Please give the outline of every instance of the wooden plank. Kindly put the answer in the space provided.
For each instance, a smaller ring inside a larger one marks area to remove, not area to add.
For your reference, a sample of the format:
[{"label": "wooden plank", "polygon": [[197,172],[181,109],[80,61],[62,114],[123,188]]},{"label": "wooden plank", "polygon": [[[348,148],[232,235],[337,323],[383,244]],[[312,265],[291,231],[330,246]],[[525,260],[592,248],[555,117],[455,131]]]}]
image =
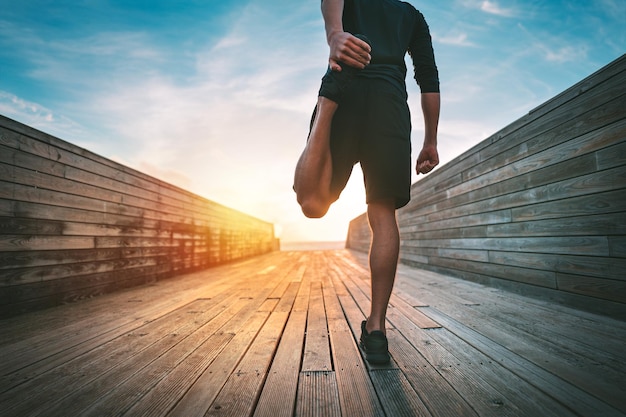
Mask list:
[{"label": "wooden plank", "polygon": [[384,413],[371,383],[349,327],[346,322],[338,299],[333,287],[324,285],[324,294],[331,344],[342,412],[343,416],[354,415],[383,416]]},{"label": "wooden plank", "polygon": [[556,305],[563,305],[575,308],[587,312],[604,315],[621,320],[626,320],[626,309],[623,303],[619,303],[608,300],[598,299],[557,290],[549,288],[526,284],[520,282],[502,279],[479,274],[456,270],[434,267],[427,264],[420,264],[412,262],[405,262],[407,266],[423,269],[429,272],[443,274],[470,282],[490,287],[495,291],[506,291],[514,294],[518,294],[539,299],[544,301],[548,300]]},{"label": "wooden plank", "polygon": [[288,317],[288,313],[280,312],[273,312],[257,336],[235,372],[230,375],[223,388],[205,415],[210,416],[228,416],[237,417],[245,415],[250,415],[253,411],[268,369]]},{"label": "wooden plank", "polygon": [[[448,229],[463,227],[468,227],[486,225],[491,225],[512,222],[511,209],[495,211],[476,211],[471,207],[464,206],[459,208],[459,212],[464,214],[455,218],[453,213],[445,212],[441,216],[451,215],[443,220],[428,219],[428,217],[419,220],[413,219],[410,228],[403,227],[402,231],[405,232],[405,236],[412,237],[411,235],[406,236],[406,232],[419,230],[417,236],[424,231]],[[478,213],[476,214],[466,214],[468,213]],[[489,201],[485,204],[489,205]]]},{"label": "wooden plank", "polygon": [[598,151],[597,153],[598,165],[598,169],[602,169],[600,170],[611,168],[617,166],[622,166],[626,164],[626,141],[617,144]]},{"label": "wooden plank", "polygon": [[33,219],[20,219],[12,217],[0,217],[0,234],[5,235],[23,234],[58,235],[62,234],[63,230],[63,223],[58,221]]},{"label": "wooden plank", "polygon": [[626,209],[626,189],[620,190],[593,195],[583,196],[537,204],[530,206],[512,209],[513,221],[520,221],[561,218],[565,217],[591,215],[602,213],[623,213]]},{"label": "wooden plank", "polygon": [[622,258],[626,258],[626,236],[622,235],[623,236],[611,236],[608,238],[610,255],[613,257]]},{"label": "wooden plank", "polygon": [[[469,193],[478,193],[482,196],[488,192],[493,195],[496,191],[500,182],[522,176],[560,164],[566,165],[568,160],[579,158],[586,154],[591,154],[613,144],[618,144],[623,136],[624,120],[608,125],[579,137],[562,136],[555,144],[540,143],[550,149],[543,150],[539,149],[530,154],[524,159],[514,161],[509,165],[490,165],[481,160],[469,166],[484,165],[489,168],[483,175],[469,179],[455,186],[428,197],[424,195],[429,193],[428,183],[419,187],[419,206],[408,206],[400,212],[427,213],[435,212],[439,205],[447,205],[446,200],[453,199],[458,202],[468,203],[474,200]],[[571,177],[576,175],[576,171],[567,171],[563,173]],[[586,164],[582,164],[583,173],[589,172],[589,168]],[[527,154],[526,144],[522,144],[525,150],[520,153]],[[509,187],[498,187],[504,191]],[[523,137],[525,141],[528,137]],[[558,146],[549,148],[554,145]]]},{"label": "wooden plank", "polygon": [[614,280],[588,276],[556,273],[557,285],[560,290],[614,301],[621,303],[626,303],[626,277],[623,277],[622,280]]},{"label": "wooden plank", "polygon": [[34,168],[38,171],[59,177],[63,177],[65,170],[65,165],[48,157],[44,158],[34,154],[21,151],[6,145],[0,145],[0,162],[10,165],[21,167]]},{"label": "wooden plank", "polygon": [[230,375],[234,370],[263,324],[269,315],[267,312],[256,312],[241,329],[236,331],[235,336],[222,352],[198,378],[170,412],[171,415],[188,416],[188,417],[203,416],[209,409]]},{"label": "wooden plank", "polygon": [[50,135],[0,115],[0,124],[3,128],[0,137],[0,141],[3,145],[8,146],[47,158],[61,160],[65,162],[69,159],[67,155],[72,154],[85,160],[90,165],[95,165],[102,164],[103,166],[112,167],[119,170],[133,172],[146,179],[151,178],[146,175],[125,167],[119,164],[83,149]]},{"label": "wooden plank", "polygon": [[307,321],[305,346],[304,347],[301,372],[330,371],[333,369],[332,364],[328,332],[324,307],[324,300],[322,292],[321,282],[317,281],[311,282],[309,307]]},{"label": "wooden plank", "polygon": [[[218,355],[234,335],[227,327],[222,328],[218,334],[216,331],[222,323],[210,323],[211,329],[200,329],[203,333],[211,335],[209,339],[185,359],[184,366],[177,365],[165,366],[164,371],[173,367],[172,372],[166,376],[162,382],[128,410],[129,415],[143,415],[148,416],[165,415],[165,411],[170,410],[196,379]],[[152,383],[154,370],[151,370],[149,379]],[[112,410],[106,409],[98,411],[107,414]],[[182,355],[175,353],[171,356],[175,358]],[[191,343],[192,348],[198,345],[198,343]],[[233,326],[236,321],[228,325]],[[217,344],[211,339],[216,339]],[[103,415],[97,413],[93,415]]]},{"label": "wooden plank", "polygon": [[[213,202],[103,158],[63,141],[2,117],[0,132],[0,209],[1,221],[0,252],[29,252],[27,259],[2,265],[4,284],[12,287],[2,290],[2,316],[92,296],[116,289],[148,282],[174,274],[271,251],[275,244],[272,224]],[[78,257],[71,251],[82,251],[93,254],[113,251],[92,251],[96,246],[135,250],[117,250],[118,258],[88,260],[83,256],[79,265],[72,261]],[[145,254],[156,253],[155,248],[172,248],[153,257]],[[51,262],[49,251],[54,251],[55,261]]]},{"label": "wooden plank", "polygon": [[392,309],[388,314],[389,320],[394,323],[399,332],[406,337],[433,367],[438,370],[441,374],[456,391],[460,393],[476,412],[480,416],[495,415],[493,416],[508,415],[515,416],[520,415],[519,409],[511,400],[501,393],[502,388],[496,388],[488,383],[486,376],[479,373],[471,367],[457,361],[447,350],[448,346],[441,345],[430,335],[440,332],[445,332],[445,329],[433,329],[426,331],[420,329],[403,316]]},{"label": "wooden plank", "polygon": [[[262,391],[254,413],[254,417],[291,417],[294,411],[304,342],[310,289],[310,282],[303,277],[307,269],[299,266],[294,275],[290,275],[289,279],[296,280],[291,282],[291,286],[298,288],[297,296],[291,305],[291,311]],[[275,311],[280,311],[281,300]],[[308,259],[304,256],[302,261]]]},{"label": "wooden plank", "polygon": [[[205,365],[215,359],[235,336],[229,332],[216,332],[222,328],[232,319],[233,315],[240,311],[248,303],[238,300],[210,321],[202,320],[194,320],[195,328],[189,329],[184,327],[179,333],[184,338],[178,343],[157,357],[149,365],[134,372],[124,383],[97,395],[89,394],[84,397],[88,399],[98,398],[98,401],[86,401],[87,408],[78,413],[85,416],[119,415],[125,413],[131,414],[131,409],[138,413],[151,416],[158,410],[167,410],[175,404],[179,397],[180,393],[185,392],[193,380],[193,376],[197,376],[202,371],[189,365],[181,366],[192,354],[193,365],[199,365],[201,369],[206,369]],[[147,398],[127,388],[132,386],[141,387],[142,394],[147,392]],[[208,349],[200,354],[194,354],[198,348]],[[65,409],[72,409],[78,401],[74,400],[73,405],[67,405]],[[169,385],[172,381],[176,389],[171,393]],[[106,386],[109,384],[103,384],[100,377],[97,384]],[[186,369],[190,370],[191,374],[181,373]],[[133,365],[137,362],[135,358]]]},{"label": "wooden plank", "polygon": [[[96,213],[81,213],[92,217],[97,216],[106,220],[105,214],[122,215],[138,218],[141,218],[143,214],[140,209],[129,207],[125,208],[121,203],[114,203],[81,195],[73,194],[69,194],[61,191],[37,188],[27,185],[15,184],[14,188],[13,199],[17,202],[16,209],[16,217],[48,218],[45,214],[45,210],[36,211],[31,217],[21,210],[22,206],[19,203],[23,202],[28,203],[36,203],[50,206],[63,207],[70,209],[76,209],[92,211]],[[170,221],[181,221],[181,218],[171,218]],[[154,220],[169,220],[157,218]],[[36,208],[32,204],[29,208]],[[150,214],[149,210],[146,214]]]},{"label": "wooden plank", "polygon": [[[472,224],[465,224],[465,218],[481,218],[476,215],[467,217],[467,213],[478,213],[491,212],[528,205],[529,201],[536,203],[615,190],[623,188],[620,184],[620,178],[626,179],[625,168],[620,166],[600,172],[596,170],[597,160],[596,155],[592,154],[579,158],[575,158],[553,166],[549,166],[538,170],[534,173],[512,178],[506,180],[471,193],[468,203],[461,203],[454,198],[446,200],[445,204],[437,204],[436,212],[417,216],[413,212],[400,215],[401,230],[407,235],[407,233],[441,229],[452,226],[472,227]],[[458,223],[449,223],[454,220]]]},{"label": "wooden plank", "polygon": [[[32,375],[33,368],[41,368],[41,364],[31,364],[33,359],[44,355],[48,358],[42,372],[60,364],[72,357],[87,352],[107,340],[122,336],[136,327],[143,320],[151,322],[179,308],[200,297],[217,301],[229,294],[229,288],[239,279],[249,276],[249,268],[269,262],[273,262],[274,256],[269,256],[241,262],[228,267],[217,268],[209,272],[202,272],[185,276],[184,280],[174,279],[171,284],[146,287],[131,291],[128,299],[120,294],[90,300],[89,304],[81,304],[82,315],[77,315],[78,306],[66,305],[65,309],[72,311],[71,320],[63,316],[54,323],[50,323],[49,316],[44,312],[31,314],[32,320],[25,327],[23,318],[2,321],[2,330],[7,339],[18,337],[23,341],[3,347],[4,352],[13,358],[11,362],[7,362],[0,369],[0,374],[15,374],[18,380],[22,375]],[[144,300],[132,294],[149,291]],[[264,284],[271,285],[272,280],[264,280]],[[83,306],[94,306],[89,309]]]},{"label": "wooden plank", "polygon": [[91,249],[95,247],[94,237],[66,236],[34,236],[30,235],[26,236],[22,235],[0,235],[0,251],[13,251],[36,250],[46,250]]},{"label": "wooden plank", "polygon": [[527,252],[538,252],[554,254],[598,256],[609,256],[607,238],[596,236],[567,236],[565,237],[525,237],[491,238],[443,239],[426,239],[418,241],[403,242],[403,248],[444,248],[473,249],[510,251]]},{"label": "wooden plank", "polygon": [[[489,312],[480,312],[474,309],[452,306],[446,308],[446,313],[452,318],[463,321],[466,325],[479,330],[482,334],[511,351],[522,356],[529,361],[557,375],[564,380],[585,390],[617,408],[624,397],[623,392],[624,388],[620,387],[619,380],[623,377],[609,366],[601,364],[591,364],[578,353],[561,347],[549,340],[542,339],[534,335],[519,330],[503,322],[499,322],[496,327],[492,327],[493,314]],[[601,378],[591,378],[590,374],[602,375]],[[577,367],[573,367],[572,363],[576,363]]]},{"label": "wooden plank", "polygon": [[[586,165],[586,161],[595,162],[591,159],[582,157],[586,155],[593,155],[598,151],[621,142],[626,125],[626,121],[622,120],[613,124],[574,139],[564,140],[556,147],[543,150],[509,165],[497,165],[489,173],[469,180],[433,196],[430,200],[425,198],[420,194],[420,200],[419,210],[406,208],[400,211],[401,217],[405,215],[412,217],[418,214],[422,215],[435,212],[451,204],[455,206],[516,191],[522,190],[529,185],[527,180],[517,181],[513,180],[537,171],[533,178],[539,185],[546,184],[545,179],[556,174],[549,174],[546,178],[545,173],[551,171],[550,167],[554,167],[555,173],[565,179],[592,172],[595,165]],[[583,171],[564,169],[566,165],[573,163],[572,159],[581,159],[579,168]],[[507,184],[499,184],[505,180]]]},{"label": "wooden plank", "polygon": [[295,417],[340,417],[342,416],[335,372],[329,371],[310,371],[306,372],[302,372],[298,386],[297,406],[295,412]]},{"label": "wooden plank", "polygon": [[371,377],[381,402],[387,415],[396,417],[431,417],[431,413],[410,384],[403,373],[397,369],[391,369],[387,370],[376,370],[371,372]]},{"label": "wooden plank", "polygon": [[0,286],[6,286],[33,283],[41,283],[42,281],[62,279],[63,278],[74,278],[88,275],[113,271],[120,272],[120,270],[141,267],[155,266],[164,263],[162,257],[138,257],[127,259],[95,260],[89,263],[67,263],[56,266],[51,265],[38,267],[14,269],[5,271],[0,279]]},{"label": "wooden plank", "polygon": [[[113,177],[108,177],[100,173],[91,173],[82,169],[76,169],[71,166],[62,165],[63,169],[54,171],[48,170],[41,171],[52,175],[38,175],[41,170],[37,169],[35,175],[31,172],[33,167],[44,166],[49,163],[45,158],[24,161],[25,170],[19,165],[14,168],[14,174],[18,183],[29,185],[36,185],[40,188],[47,188],[57,191],[102,199],[114,203],[123,203],[127,206],[149,209],[157,205],[159,209],[171,213],[188,213],[199,219],[226,221],[232,221],[234,213],[240,222],[253,219],[249,216],[215,204],[207,204],[208,200],[204,200],[199,208],[193,204],[194,200],[187,197],[186,202],[182,202],[174,196],[180,197],[180,193],[171,197],[162,193],[164,187],[158,187],[150,192],[141,187],[129,184],[123,181],[128,179],[127,175],[111,170],[107,173]],[[56,160],[52,163],[56,166],[60,165]],[[207,210],[206,205],[210,205],[212,210]],[[75,191],[79,186],[80,192]]]},{"label": "wooden plank", "polygon": [[[14,212],[15,212],[14,207],[14,203],[12,200],[8,200],[0,199],[0,215],[5,216],[13,216]],[[2,183],[0,180],[0,194],[2,194]]]},{"label": "wooden plank", "polygon": [[[348,283],[347,280],[348,275],[339,273],[333,274],[333,285],[336,290],[343,311],[348,324],[352,331],[352,336],[358,344],[361,334],[361,322],[366,319],[366,313],[369,309],[370,301],[354,283]],[[364,363],[370,373],[371,379],[371,371],[377,369],[393,369],[397,367],[392,357],[388,364],[377,365],[373,365],[366,362],[363,352],[359,349]],[[386,327],[392,326],[388,322]],[[375,387],[376,391],[380,387]],[[372,383],[376,382],[372,379]]]},{"label": "wooden plank", "polygon": [[[86,303],[79,303],[75,308],[71,305],[57,307],[54,315],[43,312],[32,313],[24,317],[15,317],[0,321],[0,331],[3,335],[0,345],[5,353],[13,358],[12,362],[20,368],[25,366],[19,362],[18,357],[23,354],[31,358],[37,357],[43,353],[31,351],[35,346],[47,352],[49,362],[51,354],[57,353],[54,349],[67,345],[72,340],[78,344],[85,342],[92,333],[98,335],[123,327],[125,323],[144,319],[153,320],[152,314],[163,314],[170,309],[177,308],[203,295],[208,282],[205,274],[188,274],[183,281],[179,278],[170,281],[178,287],[174,290],[166,285],[155,285],[136,289],[140,292],[131,290],[120,292],[114,296],[104,296],[93,299]],[[220,296],[226,288],[220,279],[216,278],[210,281],[210,295],[204,298],[215,298]],[[2,366],[0,373],[11,372]],[[136,295],[149,290],[149,294]]]},{"label": "wooden plank", "polygon": [[477,262],[489,262],[489,255],[490,251],[486,251],[478,249],[437,249],[437,256],[444,258],[459,259],[472,261]]},{"label": "wooden plank", "polygon": [[120,271],[113,271],[82,275],[59,279],[54,279],[19,285],[8,285],[0,286],[0,309],[3,317],[7,317],[6,313],[10,313],[9,308],[17,308],[30,300],[44,303],[48,300],[55,304],[61,304],[69,302],[73,302],[93,296],[100,295],[116,289],[121,289],[136,285],[131,283],[127,284],[126,281],[131,281],[139,283],[150,283],[162,278],[172,276],[173,272],[171,265],[158,263],[151,266],[140,266]]},{"label": "wooden plank", "polygon": [[[342,277],[342,282],[350,292],[352,296],[364,313],[368,312],[371,301],[371,287],[369,283],[369,275],[361,274],[354,272]],[[390,300],[390,308],[396,308],[402,312],[412,321],[421,328],[435,328],[440,327],[437,323],[417,310],[414,309],[395,293],[392,293]],[[360,334],[360,329],[359,325],[353,326],[353,330],[355,335]],[[341,269],[345,270],[346,265],[341,265]],[[354,329],[359,329],[355,332]]]},{"label": "wooden plank", "polygon": [[[160,320],[138,329],[129,337],[111,341],[109,344],[90,352],[85,356],[68,361],[61,366],[17,386],[11,391],[14,395],[1,402],[2,408],[14,415],[29,415],[37,410],[46,410],[54,414],[55,410],[76,415],[94,399],[105,393],[107,389],[114,387],[154,360],[164,351],[176,344],[182,337],[175,331],[191,325],[188,319],[190,311],[194,311],[198,305],[190,305],[174,312],[169,320]],[[31,389],[38,386],[46,386],[45,390]],[[208,310],[207,316],[215,315],[215,311]]]},{"label": "wooden plank", "polygon": [[599,235],[601,236],[626,234],[626,223],[622,222],[623,216],[623,212],[612,213],[583,216],[578,216],[555,219],[536,220],[531,220],[507,224],[489,225],[485,230],[484,236],[496,237],[519,236],[527,235],[538,236],[564,236],[581,235],[586,236]]},{"label": "wooden plank", "polygon": [[[506,150],[525,143],[533,136],[542,137],[551,125],[575,126],[575,123],[566,123],[573,117],[579,117],[587,111],[605,103],[607,96],[611,98],[620,96],[615,89],[623,89],[623,81],[624,77],[623,73],[603,78],[604,74],[586,79],[581,82],[588,86],[594,85],[590,90],[581,95],[573,86],[556,99],[551,100],[549,107],[547,104],[540,107],[541,111],[536,110],[512,123],[457,157],[449,163],[445,170],[441,169],[421,180],[419,184],[412,187],[416,189],[419,188],[420,204],[433,205],[434,202],[429,195],[434,192],[439,193],[441,189],[436,189],[436,184],[449,177],[456,175],[469,167],[475,167],[482,164],[485,160]],[[568,111],[564,112],[558,108],[556,103],[562,103]],[[600,84],[591,84],[590,78],[601,79]],[[569,96],[568,100],[561,100],[562,96]],[[617,112],[617,120],[621,120],[621,115]],[[617,110],[624,106],[614,106],[613,108]],[[488,169],[492,164],[485,164]],[[574,128],[581,129],[580,125]],[[581,100],[586,105],[582,105]],[[555,118],[555,113],[559,118]]]},{"label": "wooden plank", "polygon": [[215,358],[234,337],[234,333],[217,332],[212,335],[193,352],[185,358],[176,366],[145,395],[126,411],[126,415],[151,417],[166,416],[169,411],[191,386],[200,373],[204,371]]},{"label": "wooden plank", "polygon": [[271,367],[254,413],[254,417],[292,417],[296,403],[296,391],[299,384],[299,375],[306,322],[306,312],[299,311],[291,313]]},{"label": "wooden plank", "polygon": [[[470,368],[475,374],[497,389],[500,395],[504,397],[504,401],[494,400],[494,407],[496,408],[507,403],[517,409],[512,415],[551,415],[557,417],[578,415],[578,410],[572,410],[568,403],[555,402],[553,398],[543,390],[543,387],[535,385],[536,381],[526,379],[526,375],[517,376],[499,364],[517,360],[508,355],[492,358],[474,348],[472,340],[463,341],[451,332],[429,332],[430,336],[447,349],[452,355],[447,357],[453,362],[457,361],[463,366]],[[534,401],[526,401],[531,397]]]},{"label": "wooden plank", "polygon": [[[284,275],[273,276],[269,281],[263,278],[260,288],[258,284],[244,279],[238,287],[239,294],[244,295],[243,300],[249,300],[243,314],[239,315],[228,330],[224,330],[235,334],[235,336],[219,356],[202,373],[180,399],[171,411],[171,415],[202,416],[208,411],[230,376],[235,370],[255,339],[258,333],[270,315],[286,319],[286,313],[272,313],[260,311],[255,312],[286,276]],[[260,339],[258,350],[272,343],[274,337],[266,329],[264,338]],[[255,297],[252,299],[246,295],[251,294],[249,285],[256,285]],[[255,388],[254,383],[258,378],[251,376],[248,387]],[[252,358],[257,358],[264,353],[258,351],[250,356]],[[243,319],[248,319],[247,323],[241,324]],[[275,325],[272,330],[277,330]],[[269,353],[273,354],[274,348]],[[277,321],[276,317],[272,321]]]},{"label": "wooden plank", "polygon": [[[476,302],[466,305],[471,309],[485,312],[494,315],[497,311],[497,317],[492,320],[497,327],[501,322],[542,339],[547,340],[565,350],[571,350],[584,357],[589,361],[614,368],[616,372],[626,373],[626,364],[622,364],[621,354],[614,354],[622,350],[623,341],[626,337],[626,328],[620,329],[625,326],[613,326],[599,330],[597,321],[591,322],[577,318],[574,312],[570,312],[563,320],[554,310],[544,306],[529,303],[519,297],[513,299],[505,297],[501,294],[493,293],[488,297],[481,293],[477,293],[467,298]],[[532,316],[543,317],[550,317],[550,320],[528,320]]]},{"label": "wooden plank", "polygon": [[[590,97],[585,97],[586,106],[574,107],[565,107],[561,109],[556,109],[550,117],[527,126],[523,129],[508,137],[506,141],[501,141],[481,150],[481,159],[483,163],[471,167],[463,173],[465,179],[473,178],[482,175],[495,167],[511,164],[545,149],[559,145],[570,138],[579,137],[621,120],[620,110],[626,102],[626,97],[622,88],[622,95],[616,91],[612,91],[614,99],[609,101],[604,95],[600,94],[594,104],[589,103]],[[571,119],[579,121],[581,123],[570,123]],[[606,88],[612,88],[608,84]]]},{"label": "wooden plank", "polygon": [[561,255],[554,255],[538,253],[523,253],[511,252],[489,251],[489,262],[497,264],[554,271],[560,273],[590,276],[594,277],[612,279],[624,281],[626,278],[623,273],[626,269],[626,260],[616,258],[585,256]]},{"label": "wooden plank", "polygon": [[[200,217],[206,216],[208,207],[213,214],[219,214],[219,220],[226,220],[230,210],[225,207],[206,200],[199,206],[190,192],[181,193],[181,189],[168,192],[168,188],[176,188],[150,177],[101,158],[99,162],[74,153],[44,145],[37,141],[30,138],[13,136],[13,141],[20,141],[19,148],[26,152],[10,150],[10,158],[5,158],[5,162],[9,162],[15,166],[29,168],[36,167],[39,171],[79,183],[92,184],[106,190],[122,192],[131,198],[135,196],[141,196],[141,198],[183,209],[187,211],[195,211]],[[5,137],[4,144],[10,146],[10,141]],[[36,153],[28,153],[32,149]],[[239,213],[244,217],[250,216]],[[112,166],[107,166],[107,161]]]},{"label": "wooden plank", "polygon": [[[434,318],[461,338],[468,341],[478,349],[484,352],[496,362],[505,364],[506,368],[539,387],[547,394],[553,397],[562,404],[566,404],[570,408],[585,416],[622,416],[623,413],[606,404],[584,390],[565,381],[558,376],[529,361],[520,355],[511,355],[510,351],[501,345],[494,342],[479,332],[433,309],[427,308],[427,314]],[[507,358],[506,363],[501,358]]]},{"label": "wooden plank", "polygon": [[505,265],[498,265],[489,263],[468,261],[463,259],[451,259],[436,257],[429,257],[428,264],[433,266],[437,266],[450,269],[487,276],[489,277],[512,281],[548,288],[557,288],[556,279],[556,274],[554,271],[523,268]]},{"label": "wooden plank", "polygon": [[[622,321],[588,313],[570,308],[548,301],[520,296],[506,291],[491,289],[486,292],[484,287],[471,283],[457,280],[454,285],[447,284],[445,294],[432,294],[433,297],[451,299],[456,303],[477,308],[482,305],[486,305],[490,308],[498,310],[497,319],[511,323],[520,328],[528,328],[527,332],[533,334],[543,334],[545,338],[566,347],[573,347],[579,344],[593,348],[589,352],[593,352],[589,357],[595,356],[604,352],[621,352],[623,344],[622,340],[626,339],[626,324]],[[422,284],[418,290],[414,289],[412,291],[425,291]],[[612,360],[613,366],[617,366],[616,361]],[[542,319],[549,316],[549,320]],[[536,316],[540,319],[531,319]]]},{"label": "wooden plank", "polygon": [[[10,215],[16,217],[53,220],[97,224],[109,224],[122,226],[138,224],[135,218],[124,216],[116,216],[108,206],[105,212],[103,203],[79,196],[71,196],[44,190],[36,190],[21,186],[15,186],[19,189],[14,200],[14,207]],[[41,196],[46,193],[52,195],[48,197]],[[42,204],[43,200],[52,204]],[[4,183],[0,181],[0,186]]]},{"label": "wooden plank", "polygon": [[[0,354],[18,359],[9,378],[0,377],[0,405],[9,417],[34,413],[120,414],[149,416],[222,414],[261,415],[315,415],[316,405],[330,398],[326,411],[346,416],[346,407],[357,408],[344,402],[361,400],[379,405],[381,415],[419,415],[428,411],[432,416],[484,415],[619,416],[626,410],[609,404],[588,386],[572,382],[571,372],[587,377],[589,386],[604,378],[617,389],[616,379],[625,372],[621,359],[624,322],[516,295],[426,271],[417,271],[400,264],[394,295],[402,299],[404,307],[390,306],[388,334],[393,367],[384,369],[366,368],[355,344],[369,292],[366,254],[344,251],[322,252],[275,253],[165,282],[17,318],[0,321],[0,333],[9,337],[0,341]],[[300,374],[299,370],[312,279],[320,285],[329,325],[335,371]],[[422,330],[413,322],[414,305],[433,307],[417,308],[446,328]],[[266,320],[280,312],[283,317],[273,324]],[[372,397],[345,396],[362,390]],[[268,337],[282,326],[286,323],[283,334]]]},{"label": "wooden plank", "polygon": [[415,392],[419,393],[420,397],[433,416],[441,417],[456,416],[479,416],[476,412],[448,381],[424,358],[419,350],[404,337],[398,330],[390,329],[387,333],[389,341],[389,351],[413,388]]}]

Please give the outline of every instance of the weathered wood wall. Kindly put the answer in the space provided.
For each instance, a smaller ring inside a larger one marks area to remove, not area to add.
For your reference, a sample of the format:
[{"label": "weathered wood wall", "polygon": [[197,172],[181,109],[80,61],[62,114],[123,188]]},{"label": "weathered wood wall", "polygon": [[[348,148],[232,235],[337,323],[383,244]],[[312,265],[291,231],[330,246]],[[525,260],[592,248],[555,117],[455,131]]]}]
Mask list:
[{"label": "weathered wood wall", "polygon": [[88,151],[9,119],[0,116],[0,316],[7,316],[34,309],[42,308],[164,278],[234,260],[269,252],[276,248],[273,225],[228,208],[94,154]]},{"label": "weathered wood wall", "polygon": [[[626,299],[626,60],[625,55],[539,107],[413,185],[411,203],[398,212],[402,240],[400,261],[418,267],[531,294],[542,294],[583,307],[600,300],[599,307],[607,312],[624,307]],[[352,220],[346,246],[364,251],[368,249],[370,236],[366,216]]]}]

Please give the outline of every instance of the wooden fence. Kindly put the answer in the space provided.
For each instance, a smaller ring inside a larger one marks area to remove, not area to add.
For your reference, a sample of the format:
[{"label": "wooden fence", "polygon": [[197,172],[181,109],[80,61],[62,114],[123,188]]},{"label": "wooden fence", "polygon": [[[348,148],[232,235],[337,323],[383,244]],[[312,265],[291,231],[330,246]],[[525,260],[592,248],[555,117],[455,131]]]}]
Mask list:
[{"label": "wooden fence", "polygon": [[9,119],[0,116],[0,318],[63,303],[165,278],[235,260],[276,250],[273,225],[208,200],[94,154],[88,151]]},{"label": "wooden fence", "polygon": [[[555,300],[597,310],[610,314],[623,311],[626,293],[626,54],[602,69],[534,110],[413,185],[411,202],[397,213],[401,234],[401,261],[414,266],[529,294],[547,295]],[[366,216],[362,214],[351,222],[347,242],[348,247],[364,251],[368,249],[370,236]]]}]

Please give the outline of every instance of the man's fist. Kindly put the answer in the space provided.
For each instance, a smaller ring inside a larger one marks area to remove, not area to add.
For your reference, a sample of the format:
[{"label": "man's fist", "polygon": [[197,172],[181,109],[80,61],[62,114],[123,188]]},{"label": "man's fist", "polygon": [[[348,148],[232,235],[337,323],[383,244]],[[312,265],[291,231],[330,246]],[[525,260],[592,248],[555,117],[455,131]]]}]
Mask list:
[{"label": "man's fist", "polygon": [[417,174],[426,174],[433,170],[439,163],[439,159],[438,154],[436,147],[432,146],[425,146],[421,151],[418,157],[416,166],[416,170]]},{"label": "man's fist", "polygon": [[358,38],[347,32],[334,32],[329,38],[329,45],[330,49],[329,62],[330,68],[334,71],[341,71],[340,62],[356,68],[362,69],[369,64],[371,57],[370,55],[371,49],[368,43]]}]

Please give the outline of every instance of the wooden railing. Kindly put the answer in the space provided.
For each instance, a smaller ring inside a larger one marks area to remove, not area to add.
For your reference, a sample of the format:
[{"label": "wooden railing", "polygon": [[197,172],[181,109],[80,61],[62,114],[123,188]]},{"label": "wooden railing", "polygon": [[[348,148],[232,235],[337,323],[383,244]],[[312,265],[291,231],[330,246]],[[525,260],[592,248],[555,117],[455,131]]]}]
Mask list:
[{"label": "wooden railing", "polygon": [[[609,313],[624,308],[626,297],[626,60],[625,55],[539,107],[413,185],[411,203],[398,212],[402,240],[400,261],[414,266],[530,294],[546,295],[560,301]],[[348,247],[364,251],[368,249],[370,236],[366,218],[363,214],[351,222],[347,243]]]},{"label": "wooden railing", "polygon": [[0,316],[7,316],[100,294],[235,260],[270,252],[276,248],[273,225],[208,200],[14,121],[0,116]]}]

